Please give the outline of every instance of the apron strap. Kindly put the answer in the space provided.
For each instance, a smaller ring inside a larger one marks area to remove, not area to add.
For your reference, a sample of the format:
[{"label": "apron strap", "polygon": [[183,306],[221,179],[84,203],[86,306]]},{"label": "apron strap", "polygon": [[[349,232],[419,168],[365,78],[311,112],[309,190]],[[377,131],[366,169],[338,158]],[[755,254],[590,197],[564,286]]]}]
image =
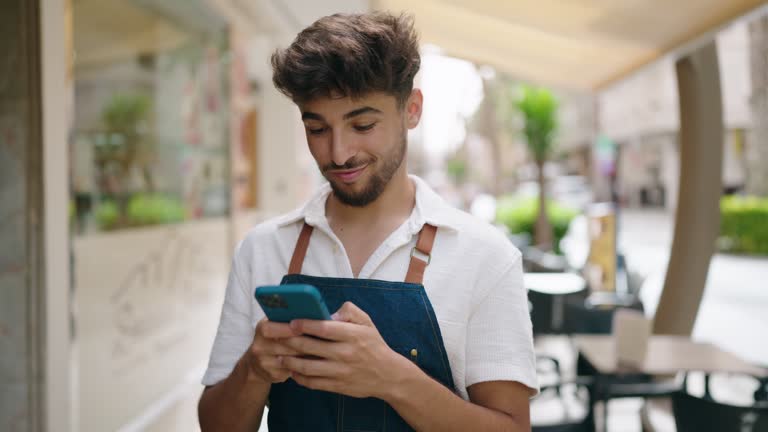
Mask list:
[{"label": "apron strap", "polygon": [[304,223],[296,244],[291,260],[288,271],[288,274],[300,274],[309,244],[310,238],[314,227]]},{"label": "apron strap", "polygon": [[[412,249],[409,267],[406,276],[405,283],[422,284],[425,270],[431,259],[431,253],[436,235],[437,229],[434,225],[425,224],[419,234],[416,246]],[[311,235],[313,231],[313,227],[305,223],[304,224],[298,238],[288,270],[288,274],[300,274],[302,267],[308,248]],[[415,256],[417,252],[425,256],[425,259]]]},{"label": "apron strap", "polygon": [[[434,225],[425,224],[419,234],[416,246],[412,249],[411,254],[410,263],[405,281],[407,283],[422,284],[425,270],[431,259],[431,253],[436,235],[437,229]],[[424,260],[416,255],[417,252],[425,256]]]}]

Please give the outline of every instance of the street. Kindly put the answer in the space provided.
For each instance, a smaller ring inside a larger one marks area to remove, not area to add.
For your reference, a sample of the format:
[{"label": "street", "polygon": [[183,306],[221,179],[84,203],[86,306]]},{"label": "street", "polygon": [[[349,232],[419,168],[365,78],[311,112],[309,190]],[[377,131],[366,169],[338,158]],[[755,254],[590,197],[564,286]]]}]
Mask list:
[{"label": "street", "polygon": [[[713,343],[754,363],[768,366],[768,344],[765,336],[768,332],[768,257],[754,257],[720,254],[715,254],[711,262],[706,288],[693,334],[694,339]],[[619,228],[619,247],[626,255],[629,268],[641,274],[647,278],[641,289],[641,298],[648,311],[655,311],[661,293],[671,245],[674,220],[673,213],[656,210],[623,209],[620,215]]]}]

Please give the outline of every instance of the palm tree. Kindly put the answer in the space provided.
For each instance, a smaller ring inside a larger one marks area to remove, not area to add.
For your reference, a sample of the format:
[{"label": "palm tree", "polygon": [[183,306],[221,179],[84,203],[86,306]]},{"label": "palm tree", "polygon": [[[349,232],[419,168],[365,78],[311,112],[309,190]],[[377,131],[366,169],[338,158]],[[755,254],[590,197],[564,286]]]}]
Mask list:
[{"label": "palm tree", "polygon": [[547,215],[547,192],[544,166],[553,151],[554,137],[557,127],[556,113],[558,106],[558,102],[549,90],[541,88],[536,88],[525,85],[522,89],[522,95],[514,103],[516,108],[522,114],[524,123],[523,132],[530,153],[534,159],[538,169],[539,199],[538,214],[534,230],[534,239],[537,246],[545,250],[551,250],[553,246],[553,230]]}]

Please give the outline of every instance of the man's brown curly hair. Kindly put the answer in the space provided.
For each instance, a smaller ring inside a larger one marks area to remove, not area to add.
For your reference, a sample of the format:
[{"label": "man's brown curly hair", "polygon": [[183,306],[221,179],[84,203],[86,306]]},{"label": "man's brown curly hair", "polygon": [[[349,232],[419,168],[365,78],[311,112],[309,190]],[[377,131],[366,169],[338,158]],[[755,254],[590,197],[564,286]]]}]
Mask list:
[{"label": "man's brown curly hair", "polygon": [[343,97],[360,98],[372,92],[381,92],[395,96],[401,108],[413,89],[413,80],[420,67],[420,55],[418,49],[418,37],[415,30],[412,17],[405,15],[396,16],[385,12],[373,12],[362,14],[336,14],[321,18],[299,33],[291,45],[286,49],[276,51],[272,56],[273,80],[275,87],[298,104],[320,97]]}]

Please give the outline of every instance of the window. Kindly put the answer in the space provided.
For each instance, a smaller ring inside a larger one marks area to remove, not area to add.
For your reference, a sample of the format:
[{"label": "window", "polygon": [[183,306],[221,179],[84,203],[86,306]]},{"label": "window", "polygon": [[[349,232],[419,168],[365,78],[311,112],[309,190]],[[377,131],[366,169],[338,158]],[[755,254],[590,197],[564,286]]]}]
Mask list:
[{"label": "window", "polygon": [[227,215],[230,207],[229,177],[229,53],[226,26],[199,1],[171,2],[156,0],[81,0],[73,4],[75,86],[72,146],[72,213],[76,233],[87,233]]}]

